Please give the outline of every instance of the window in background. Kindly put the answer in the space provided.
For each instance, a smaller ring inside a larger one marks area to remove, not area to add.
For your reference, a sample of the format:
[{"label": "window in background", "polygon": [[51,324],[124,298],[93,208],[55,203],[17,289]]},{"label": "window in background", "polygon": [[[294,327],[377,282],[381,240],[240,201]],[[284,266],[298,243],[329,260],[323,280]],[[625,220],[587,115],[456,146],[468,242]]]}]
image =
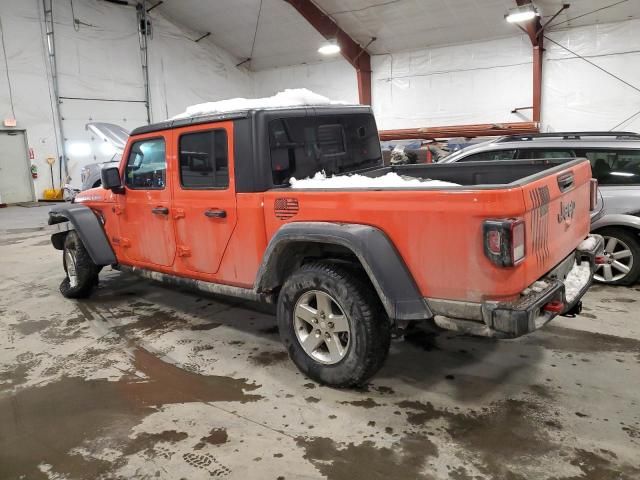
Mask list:
[{"label": "window in background", "polygon": [[631,185],[640,184],[640,150],[586,150],[577,152],[579,156],[588,158],[591,163],[593,175],[601,185]]},{"label": "window in background", "polygon": [[466,157],[460,159],[459,162],[489,161],[508,160],[513,160],[515,157],[516,149],[506,149],[504,150],[496,150],[486,151],[470,155]]},{"label": "window in background", "polygon": [[560,149],[519,149],[518,159],[523,160],[550,159],[557,159],[576,158],[575,152],[571,149],[562,150]]}]

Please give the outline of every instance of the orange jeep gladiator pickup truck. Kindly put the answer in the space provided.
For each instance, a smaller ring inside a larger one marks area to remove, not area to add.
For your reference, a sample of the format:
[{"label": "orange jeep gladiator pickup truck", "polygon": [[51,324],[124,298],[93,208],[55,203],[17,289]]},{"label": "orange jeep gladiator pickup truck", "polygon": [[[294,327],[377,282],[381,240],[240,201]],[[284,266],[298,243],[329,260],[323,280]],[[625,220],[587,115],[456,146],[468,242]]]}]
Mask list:
[{"label": "orange jeep gladiator pickup truck", "polygon": [[[472,334],[514,338],[541,327],[555,316],[580,313],[581,298],[591,284],[594,265],[602,248],[602,238],[589,234],[590,212],[594,205],[597,186],[592,180],[589,162],[584,159],[384,166],[374,117],[369,106],[324,106],[248,110],[174,120],[141,127],[131,133],[120,166],[102,170],[102,187],[80,192],[73,203],[51,209],[49,223],[68,227],[52,235],[53,246],[62,252],[66,276],[59,289],[66,298],[86,297],[97,284],[100,269],[106,265],[156,280],[212,293],[277,303],[278,330],[292,360],[304,374],[319,382],[338,387],[358,385],[375,373],[387,358],[392,331],[416,321],[431,320],[443,327]],[[394,172],[395,178],[408,179],[407,186],[368,187],[360,181],[345,188],[309,188],[294,180],[309,177],[322,171],[335,178],[356,172],[359,179],[375,179]]]}]

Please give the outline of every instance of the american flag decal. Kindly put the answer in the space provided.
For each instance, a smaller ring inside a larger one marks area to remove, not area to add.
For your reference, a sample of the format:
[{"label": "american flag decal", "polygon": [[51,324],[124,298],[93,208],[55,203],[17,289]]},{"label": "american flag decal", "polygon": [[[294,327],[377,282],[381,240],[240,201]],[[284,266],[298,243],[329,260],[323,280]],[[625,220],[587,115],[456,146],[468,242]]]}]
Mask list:
[{"label": "american flag decal", "polygon": [[299,204],[297,198],[276,198],[274,204],[274,210],[276,218],[281,220],[285,220],[289,219],[297,214],[299,210]]}]

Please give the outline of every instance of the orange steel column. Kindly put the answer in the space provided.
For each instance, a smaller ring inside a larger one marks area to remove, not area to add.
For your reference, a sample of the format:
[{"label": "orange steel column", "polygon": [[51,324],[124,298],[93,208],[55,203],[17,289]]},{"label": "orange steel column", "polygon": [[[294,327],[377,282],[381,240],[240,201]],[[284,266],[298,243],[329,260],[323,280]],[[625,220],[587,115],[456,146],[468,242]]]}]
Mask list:
[{"label": "orange steel column", "polygon": [[340,47],[342,56],[356,69],[359,100],[361,104],[371,104],[371,71],[370,56],[367,51],[354,40],[343,30],[328,16],[310,0],[285,0],[293,7],[323,36],[327,39],[335,39]]}]

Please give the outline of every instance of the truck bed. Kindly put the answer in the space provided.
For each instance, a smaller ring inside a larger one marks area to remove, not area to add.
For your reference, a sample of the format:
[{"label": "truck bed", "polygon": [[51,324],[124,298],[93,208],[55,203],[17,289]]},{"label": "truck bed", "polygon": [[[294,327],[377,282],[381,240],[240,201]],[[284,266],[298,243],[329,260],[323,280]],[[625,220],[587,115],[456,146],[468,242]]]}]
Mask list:
[{"label": "truck bed", "polygon": [[508,185],[516,187],[553,173],[552,169],[561,170],[569,166],[569,162],[581,162],[573,157],[564,159],[552,159],[525,161],[495,161],[465,162],[445,164],[426,164],[389,166],[372,169],[360,173],[367,176],[376,177],[392,172],[405,176],[427,180],[438,180],[456,183],[462,186],[474,186],[474,188],[503,188]]},{"label": "truck bed", "polygon": [[[321,221],[339,223],[359,223],[377,227],[390,237],[411,273],[424,297],[476,302],[513,299],[567,257],[588,234],[590,222],[589,211],[591,169],[587,159],[552,160],[521,161],[471,162],[446,164],[390,166],[358,171],[359,175],[375,177],[393,172],[410,177],[453,182],[461,186],[376,187],[372,188],[278,188],[264,193],[265,217],[268,240],[286,222]],[[487,219],[522,219],[526,225],[526,260],[511,268],[498,268],[486,258],[483,248],[483,224]],[[282,205],[286,205],[287,211],[281,212]]]}]

